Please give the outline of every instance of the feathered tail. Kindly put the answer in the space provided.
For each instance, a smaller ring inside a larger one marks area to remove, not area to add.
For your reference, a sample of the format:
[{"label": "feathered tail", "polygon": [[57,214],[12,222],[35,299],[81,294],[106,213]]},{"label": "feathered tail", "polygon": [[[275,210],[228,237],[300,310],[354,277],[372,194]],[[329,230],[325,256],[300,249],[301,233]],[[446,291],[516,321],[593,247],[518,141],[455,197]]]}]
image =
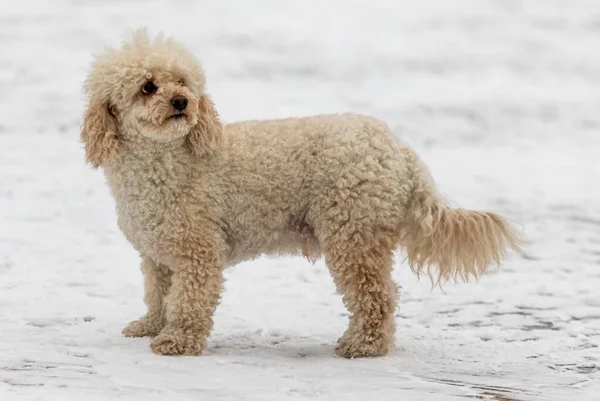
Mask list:
[{"label": "feathered tail", "polygon": [[[486,272],[492,267],[499,266],[509,249],[520,251],[523,238],[511,224],[503,217],[494,213],[451,208],[436,191],[428,170],[412,150],[408,156],[413,180],[413,194],[401,232],[401,244],[406,250],[408,263],[415,274],[426,272],[434,285],[446,280],[460,278],[467,282],[471,276],[475,278]],[[433,273],[437,267],[437,274]]]}]

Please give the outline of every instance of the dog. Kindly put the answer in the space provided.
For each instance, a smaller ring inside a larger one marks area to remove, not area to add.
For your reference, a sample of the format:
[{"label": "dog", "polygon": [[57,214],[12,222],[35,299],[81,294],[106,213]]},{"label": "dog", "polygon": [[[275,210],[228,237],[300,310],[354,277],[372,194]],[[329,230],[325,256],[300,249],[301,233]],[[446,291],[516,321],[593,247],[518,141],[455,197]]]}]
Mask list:
[{"label": "dog", "polygon": [[223,269],[263,254],[302,254],[312,261],[323,256],[350,316],[347,330],[336,343],[335,354],[348,358],[386,355],[394,345],[394,314],[399,292],[391,277],[394,250],[403,249],[413,272],[428,274],[435,283],[449,279],[477,277],[500,263],[510,249],[520,250],[522,238],[514,226],[498,214],[452,208],[436,190],[428,169],[413,150],[396,138],[384,121],[354,113],[223,124],[206,89],[206,77],[198,61],[183,46],[161,35],[153,39],[142,29],[117,48],[108,48],[96,56],[83,87],[89,101],[80,130],[87,164],[102,168],[115,201],[119,228],[141,256],[147,313],[123,329],[124,336],[152,336],[151,351],[164,355],[200,355],[205,348],[223,288]]}]

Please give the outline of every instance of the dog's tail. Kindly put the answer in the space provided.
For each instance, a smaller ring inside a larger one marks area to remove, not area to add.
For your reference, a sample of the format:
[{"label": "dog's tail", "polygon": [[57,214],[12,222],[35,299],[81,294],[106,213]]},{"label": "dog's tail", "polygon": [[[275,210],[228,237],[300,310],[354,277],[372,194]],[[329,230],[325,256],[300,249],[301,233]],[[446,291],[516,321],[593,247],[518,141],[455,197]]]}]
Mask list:
[{"label": "dog's tail", "polygon": [[[407,157],[413,183],[413,192],[401,232],[401,244],[406,250],[408,262],[412,271],[418,275],[424,272],[428,274],[434,285],[446,280],[460,278],[467,282],[471,276],[476,279],[492,267],[499,265],[509,249],[520,251],[523,238],[511,224],[503,217],[494,213],[451,208],[436,190],[429,171],[414,152],[408,150]],[[437,274],[433,273],[437,267]]]}]

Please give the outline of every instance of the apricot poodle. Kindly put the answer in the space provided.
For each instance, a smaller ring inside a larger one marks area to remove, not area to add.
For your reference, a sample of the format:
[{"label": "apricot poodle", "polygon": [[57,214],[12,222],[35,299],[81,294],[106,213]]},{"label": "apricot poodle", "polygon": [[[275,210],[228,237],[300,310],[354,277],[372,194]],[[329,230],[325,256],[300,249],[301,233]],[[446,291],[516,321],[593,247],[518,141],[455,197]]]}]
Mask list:
[{"label": "apricot poodle", "polygon": [[160,36],[152,40],[142,29],[118,49],[107,49],[96,57],[83,88],[89,100],[81,131],[87,162],[94,167],[102,167],[116,202],[119,228],[142,257],[147,313],[122,330],[125,336],[153,336],[150,349],[159,354],[198,355],[205,349],[223,287],[223,269],[262,254],[302,254],[312,260],[323,255],[350,315],[348,329],[338,341],[336,353],[346,358],[385,355],[394,344],[397,287],[391,277],[394,250],[403,248],[412,271],[428,273],[433,281],[477,276],[500,262],[509,248],[519,250],[520,236],[506,220],[497,214],[451,208],[437,192],[428,171],[414,151],[394,137],[385,123],[374,118],[355,114],[331,115],[223,124],[205,88],[205,74],[196,59],[178,43]]}]

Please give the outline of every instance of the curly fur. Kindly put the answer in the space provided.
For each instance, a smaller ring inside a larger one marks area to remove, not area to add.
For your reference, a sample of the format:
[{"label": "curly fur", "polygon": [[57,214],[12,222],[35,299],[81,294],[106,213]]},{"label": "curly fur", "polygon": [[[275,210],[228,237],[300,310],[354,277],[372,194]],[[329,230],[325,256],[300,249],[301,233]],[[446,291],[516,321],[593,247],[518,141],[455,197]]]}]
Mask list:
[{"label": "curly fur", "polygon": [[[386,124],[374,118],[355,114],[330,115],[262,121],[247,121],[223,125],[205,89],[205,76],[199,64],[184,48],[163,36],[151,41],[142,30],[119,49],[108,49],[96,58],[84,87],[89,100],[81,134],[89,164],[102,167],[117,205],[118,225],[142,258],[148,314],[123,329],[127,336],[155,336],[150,345],[155,353],[197,355],[205,348],[223,286],[223,268],[263,254],[302,254],[311,260],[323,255],[351,316],[348,329],[339,341],[335,352],[346,357],[385,355],[394,344],[394,314],[398,290],[391,278],[393,250],[405,247],[412,270],[436,276],[429,267],[438,267],[437,279],[476,276],[503,257],[507,248],[519,249],[519,236],[503,218],[495,214],[451,209],[436,192],[428,172],[413,151],[394,137]],[[174,96],[185,96],[189,102],[184,115],[174,118],[171,100]],[[139,90],[148,80],[156,84],[157,91],[146,95]]]}]

